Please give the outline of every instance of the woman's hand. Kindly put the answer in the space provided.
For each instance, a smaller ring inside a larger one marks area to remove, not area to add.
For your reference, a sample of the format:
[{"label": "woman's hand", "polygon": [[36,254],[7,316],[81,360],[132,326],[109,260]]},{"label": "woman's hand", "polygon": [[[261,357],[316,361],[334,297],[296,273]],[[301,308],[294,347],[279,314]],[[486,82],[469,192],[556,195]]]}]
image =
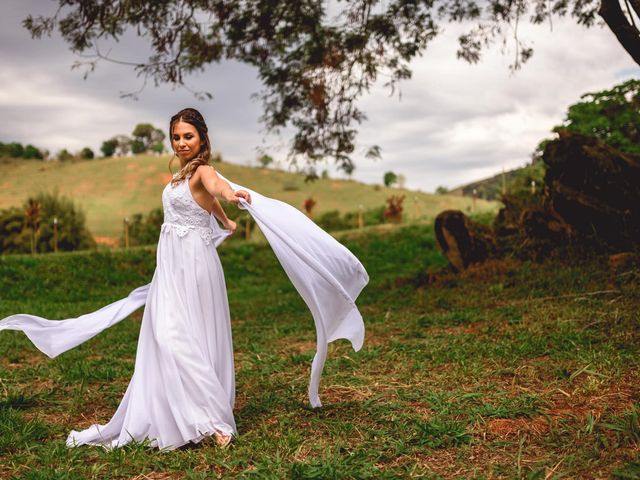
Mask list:
[{"label": "woman's hand", "polygon": [[230,203],[237,204],[239,203],[239,199],[242,198],[246,200],[250,205],[251,203],[250,193],[244,190],[237,190],[231,195],[224,199]]},{"label": "woman's hand", "polygon": [[228,219],[224,222],[223,223],[223,227],[228,230],[230,230],[234,234],[237,227],[237,223],[230,219]]}]

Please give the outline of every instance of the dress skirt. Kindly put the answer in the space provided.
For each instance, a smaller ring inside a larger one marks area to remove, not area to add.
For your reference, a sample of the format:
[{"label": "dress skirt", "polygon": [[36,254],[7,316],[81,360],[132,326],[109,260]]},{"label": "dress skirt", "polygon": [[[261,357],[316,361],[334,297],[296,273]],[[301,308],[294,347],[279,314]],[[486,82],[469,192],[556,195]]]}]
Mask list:
[{"label": "dress skirt", "polygon": [[123,399],[112,419],[104,425],[93,425],[84,431],[72,431],[66,440],[69,446],[88,444],[113,447],[123,445],[132,440],[152,439],[150,445],[163,449],[172,449],[192,441],[197,442],[217,430],[229,434],[237,434],[233,413],[235,397],[235,380],[230,315],[223,269],[216,249],[202,239],[197,230],[182,231],[167,225],[161,233],[157,251],[157,266],[150,284],[139,337],[134,372]]}]

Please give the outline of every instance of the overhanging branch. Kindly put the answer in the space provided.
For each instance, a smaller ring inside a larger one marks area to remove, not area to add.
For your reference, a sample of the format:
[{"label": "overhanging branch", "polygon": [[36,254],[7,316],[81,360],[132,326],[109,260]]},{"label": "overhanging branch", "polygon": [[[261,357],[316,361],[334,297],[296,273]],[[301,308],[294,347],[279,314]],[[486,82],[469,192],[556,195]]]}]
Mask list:
[{"label": "overhanging branch", "polygon": [[598,12],[623,47],[630,55],[639,66],[640,64],[640,31],[631,24],[625,16],[621,8],[618,0],[602,0]]}]

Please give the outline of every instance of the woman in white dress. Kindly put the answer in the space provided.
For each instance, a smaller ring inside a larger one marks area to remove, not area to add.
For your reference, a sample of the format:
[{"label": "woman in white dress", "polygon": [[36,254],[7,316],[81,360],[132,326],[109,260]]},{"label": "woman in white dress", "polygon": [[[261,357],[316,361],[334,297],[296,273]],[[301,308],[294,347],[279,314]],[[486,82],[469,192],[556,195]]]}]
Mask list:
[{"label": "woman in white dress", "polygon": [[[82,431],[71,431],[66,442],[69,447],[86,444],[117,448],[131,441],[149,441],[151,446],[170,450],[212,435],[220,446],[227,446],[237,434],[233,411],[235,396],[235,380],[230,316],[224,275],[216,247],[236,230],[236,224],[226,217],[218,199],[237,204],[251,214],[260,227],[290,279],[307,304],[314,318],[317,336],[317,351],[312,364],[309,397],[312,406],[319,407],[318,387],[327,352],[328,343],[339,338],[349,339],[355,351],[361,348],[364,337],[364,324],[354,301],[368,281],[366,270],[354,255],[295,208],[227,180],[209,165],[210,147],[206,124],[200,113],[193,109],[184,109],[172,118],[170,124],[171,145],[180,162],[180,169],[165,188],[162,195],[164,217],[157,248],[157,266],[150,283],[132,291],[129,296],[88,314],[75,318],[57,321],[27,314],[13,315],[0,320],[0,330],[22,330],[40,350],[52,357],[72,348],[125,318],[134,310],[145,305],[136,355],[134,372],[121,402],[110,421],[103,425],[94,424]],[[221,229],[214,217],[223,224]]]},{"label": "woman in white dress", "polygon": [[225,214],[217,198],[236,204],[242,198],[251,203],[250,193],[244,190],[234,191],[228,183],[220,178],[208,163],[212,151],[206,125],[200,113],[193,109],[185,109],[172,117],[169,130],[172,147],[180,162],[180,169],[163,191],[164,220],[157,249],[157,267],[149,290],[143,317],[133,377],[122,402],[112,419],[104,426],[94,425],[81,432],[71,431],[67,444],[124,444],[131,438],[139,440],[147,437],[160,448],[174,448],[189,442],[198,442],[205,436],[213,434],[220,445],[227,445],[236,431],[233,413],[235,394],[234,368],[230,316],[223,272],[216,248],[211,248],[210,211],[214,214],[231,233],[237,226]]}]

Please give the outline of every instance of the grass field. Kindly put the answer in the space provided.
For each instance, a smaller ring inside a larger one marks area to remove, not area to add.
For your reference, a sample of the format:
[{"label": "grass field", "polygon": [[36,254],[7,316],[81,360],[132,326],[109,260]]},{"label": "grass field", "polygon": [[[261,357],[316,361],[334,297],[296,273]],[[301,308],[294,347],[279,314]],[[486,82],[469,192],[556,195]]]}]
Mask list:
[{"label": "grass field", "polygon": [[[639,272],[611,273],[600,259],[535,264],[510,260],[489,263],[458,276],[446,273],[424,276],[446,265],[436,248],[430,224],[370,229],[366,235],[350,234],[340,240],[361,259],[372,279],[357,301],[367,326],[364,348],[354,353],[345,340],[331,344],[320,391],[323,408],[309,409],[305,393],[316,340],[312,318],[266,244],[224,244],[219,248],[227,282],[232,317],[237,387],[236,419],[240,436],[228,450],[219,450],[211,440],[191,449],[160,453],[137,444],[111,451],[93,447],[65,448],[67,432],[110,419],[132,374],[141,312],[52,361],[34,349],[22,332],[0,331],[0,479],[113,479],[298,478],[303,479],[384,478],[577,478],[636,478],[640,475],[639,372],[640,355]],[[154,248],[141,248],[123,251],[0,257],[0,318],[15,312],[29,312],[51,318],[66,318],[90,311],[119,298],[150,279],[156,261]]]},{"label": "grass field", "polygon": [[[0,165],[0,208],[21,205],[29,195],[42,191],[53,191],[56,187],[62,194],[72,197],[86,213],[89,230],[98,238],[115,239],[120,238],[124,218],[135,213],[147,213],[153,208],[161,206],[161,192],[171,177],[168,170],[169,156],[140,155],[132,157],[99,159],[74,163],[53,161],[49,162],[22,160],[3,160]],[[314,214],[332,210],[343,212],[357,211],[360,204],[366,209],[384,205],[386,198],[393,194],[406,194],[404,205],[407,222],[421,218],[433,218],[442,210],[452,208],[468,211],[472,208],[472,199],[448,195],[435,195],[401,189],[381,187],[377,190],[371,185],[353,181],[326,179],[305,183],[303,175],[276,170],[262,169],[223,163],[215,165],[222,175],[237,183],[263,194],[290,203],[301,210],[305,198],[312,196],[317,202]],[[497,203],[477,200],[476,211],[495,211]],[[179,163],[175,160],[173,165],[174,171]]]}]

